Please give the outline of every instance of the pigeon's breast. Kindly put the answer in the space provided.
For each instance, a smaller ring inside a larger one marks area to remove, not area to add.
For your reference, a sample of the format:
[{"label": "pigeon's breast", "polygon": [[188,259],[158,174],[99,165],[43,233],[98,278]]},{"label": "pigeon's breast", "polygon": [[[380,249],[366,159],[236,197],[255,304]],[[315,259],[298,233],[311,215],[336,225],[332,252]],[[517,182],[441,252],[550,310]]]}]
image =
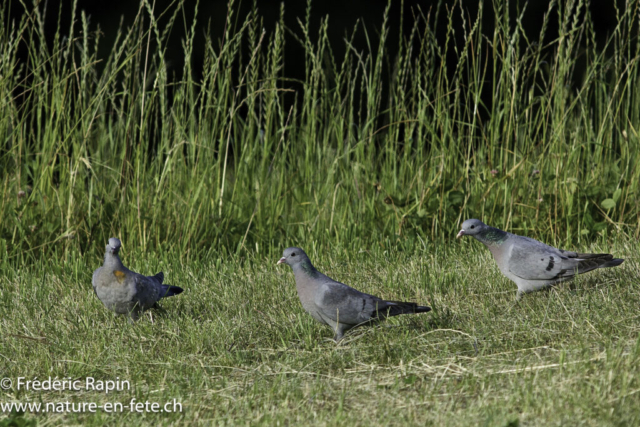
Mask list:
[{"label": "pigeon's breast", "polygon": [[510,257],[510,253],[513,245],[509,245],[509,247],[504,247],[507,245],[486,245],[492,254],[494,259],[500,270],[503,274],[509,277],[510,274],[509,271],[508,261]]},{"label": "pigeon's breast", "polygon": [[321,323],[326,323],[321,314],[320,313],[319,307],[316,306],[315,299],[315,293],[313,287],[309,287],[301,286],[297,284],[296,287],[300,301],[304,309],[316,320]]},{"label": "pigeon's breast", "polygon": [[125,314],[129,312],[135,304],[133,298],[135,293],[127,279],[127,275],[123,271],[119,276],[116,272],[108,271],[103,268],[96,274],[94,286],[95,291],[98,297],[108,309],[112,310],[120,314]]}]

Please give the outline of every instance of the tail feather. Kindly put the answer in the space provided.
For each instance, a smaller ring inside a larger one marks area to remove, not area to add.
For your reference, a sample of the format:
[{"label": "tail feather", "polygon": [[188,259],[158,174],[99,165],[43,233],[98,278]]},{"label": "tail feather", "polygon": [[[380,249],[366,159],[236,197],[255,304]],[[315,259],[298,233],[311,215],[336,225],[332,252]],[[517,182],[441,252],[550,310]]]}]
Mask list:
[{"label": "tail feather", "polygon": [[575,269],[575,272],[580,274],[585,273],[598,268],[603,268],[614,267],[620,265],[625,259],[614,259],[612,255],[608,254],[578,254],[577,265]]},{"label": "tail feather", "polygon": [[624,261],[624,259],[614,259],[602,265],[603,268],[614,267],[619,265],[623,263]]},{"label": "tail feather", "polygon": [[161,293],[161,298],[169,297],[174,296],[183,292],[183,289],[177,286],[167,285],[161,285],[162,290]]},{"label": "tail feather", "polygon": [[386,301],[388,305],[386,309],[387,313],[386,316],[394,316],[404,314],[414,314],[427,312],[431,311],[431,307],[425,306],[420,306],[416,303],[408,302]]}]

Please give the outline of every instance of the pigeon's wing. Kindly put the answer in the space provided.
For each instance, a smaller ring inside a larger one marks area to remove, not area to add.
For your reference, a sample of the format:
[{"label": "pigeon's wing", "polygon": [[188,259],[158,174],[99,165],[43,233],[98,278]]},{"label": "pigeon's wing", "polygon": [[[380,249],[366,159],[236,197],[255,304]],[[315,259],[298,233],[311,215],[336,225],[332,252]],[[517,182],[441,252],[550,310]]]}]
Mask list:
[{"label": "pigeon's wing", "polygon": [[378,312],[386,308],[388,304],[384,301],[376,297],[361,292],[339,282],[324,283],[317,292],[315,298],[315,304],[322,312],[324,316],[338,323],[342,323],[352,325],[356,325],[373,319],[378,317]]},{"label": "pigeon's wing", "polygon": [[140,274],[134,273],[134,282],[136,291],[135,294],[135,298],[140,306],[144,309],[147,309],[153,306],[160,298],[161,286],[157,281],[155,277],[148,277]]},{"label": "pigeon's wing", "polygon": [[158,299],[177,295],[183,292],[183,290],[181,287],[165,284],[163,284],[164,276],[163,272],[159,272],[153,276],[146,277],[149,279],[156,282],[158,287],[159,293]]},{"label": "pigeon's wing", "polygon": [[548,246],[536,241],[531,242],[528,238],[513,245],[508,262],[509,271],[522,279],[531,280],[558,281],[567,279],[577,274],[586,272],[602,266],[614,258],[609,254],[586,254],[561,250]]},{"label": "pigeon's wing", "polygon": [[525,245],[514,245],[510,253],[508,264],[509,271],[516,276],[526,280],[547,280],[551,281],[560,279],[566,275],[570,276],[568,269],[564,266],[562,257],[555,252],[549,250],[543,246]]},{"label": "pigeon's wing", "polygon": [[150,277],[158,281],[159,284],[162,284],[164,280],[164,276],[163,272],[160,272]]}]

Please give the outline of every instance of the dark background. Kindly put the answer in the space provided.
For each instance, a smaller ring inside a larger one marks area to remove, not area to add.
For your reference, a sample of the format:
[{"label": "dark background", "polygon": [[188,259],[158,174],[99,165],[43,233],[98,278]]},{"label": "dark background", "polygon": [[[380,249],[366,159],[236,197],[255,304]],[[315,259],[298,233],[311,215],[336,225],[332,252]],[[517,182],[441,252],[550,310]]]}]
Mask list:
[{"label": "dark background", "polygon": [[[350,34],[358,19],[366,28],[375,52],[378,36],[388,2],[384,0],[313,0],[311,12],[311,35],[316,38],[321,19],[329,16],[329,35],[332,48],[338,59],[344,54],[345,44],[343,40],[346,34]],[[90,17],[90,28],[95,31],[99,24],[102,34],[99,55],[103,58],[109,54],[122,19],[125,28],[130,26],[139,10],[140,4],[137,0],[78,0],[78,10],[84,10]],[[200,73],[204,48],[204,34],[209,30],[215,41],[220,40],[224,32],[229,2],[218,0],[202,0],[198,6],[198,19],[194,50],[193,67],[196,74]],[[394,0],[391,5],[389,19],[390,30],[387,48],[397,47],[401,13],[404,7],[403,34],[408,35],[414,22],[412,11],[420,7],[425,15],[431,10],[435,12],[438,2],[433,0]],[[196,3],[192,0],[187,0],[169,38],[166,53],[171,73],[179,74],[182,70],[183,53],[182,42],[187,28],[192,25]],[[537,41],[542,23],[549,6],[549,0],[510,1],[511,25],[515,25],[516,18],[527,4],[522,23],[530,40]],[[616,18],[615,1],[622,13],[625,4],[624,0],[593,0],[589,5],[598,42],[602,45],[615,28]],[[54,1],[43,0],[39,3],[41,11],[45,11],[45,30],[49,43],[53,41],[59,21],[65,32],[69,28],[72,12],[73,0]],[[286,44],[285,76],[299,78],[304,76],[304,56],[302,47],[288,33]],[[303,0],[285,1],[285,25],[296,33],[301,34],[298,19],[305,21],[307,2]],[[268,35],[274,28],[280,14],[281,1],[269,0],[258,0],[256,4]],[[477,14],[479,2],[474,1],[457,2],[458,10],[454,18],[454,28],[458,29],[455,36],[459,40],[463,37],[461,17],[459,11],[460,3],[466,12],[467,27],[472,24]],[[442,41],[445,35],[447,10],[457,4],[453,1],[442,1],[440,20],[435,30],[436,37]],[[244,0],[234,3],[234,21],[241,22],[253,6],[253,1]],[[483,33],[489,36],[493,30],[493,3],[484,2]],[[545,42],[549,42],[557,37],[557,13],[554,7]],[[155,12],[156,18],[173,3],[172,11],[176,3],[169,0],[155,0]],[[11,0],[11,17],[17,19],[25,11],[17,0]],[[359,49],[366,49],[367,42],[364,32],[359,30],[353,44]],[[167,24],[169,13],[159,20],[161,29]],[[28,1],[27,7],[34,7]]]}]

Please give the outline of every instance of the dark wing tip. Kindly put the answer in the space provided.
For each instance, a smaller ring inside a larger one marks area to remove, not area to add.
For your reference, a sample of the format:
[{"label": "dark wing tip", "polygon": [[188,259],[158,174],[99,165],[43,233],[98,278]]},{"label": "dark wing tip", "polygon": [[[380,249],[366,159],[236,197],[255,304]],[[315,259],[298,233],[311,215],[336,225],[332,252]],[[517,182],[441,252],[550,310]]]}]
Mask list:
[{"label": "dark wing tip", "polygon": [[183,288],[176,286],[172,286],[171,284],[170,289],[170,293],[171,291],[173,295],[176,295],[181,293],[184,291]]},{"label": "dark wing tip", "polygon": [[602,266],[607,267],[614,267],[619,265],[623,263],[624,261],[624,259],[613,259]]},{"label": "dark wing tip", "polygon": [[389,315],[393,316],[401,314],[414,314],[427,312],[431,311],[431,307],[425,306],[419,306],[418,304],[409,302],[385,301],[387,303],[391,305],[387,306],[388,314]]},{"label": "dark wing tip", "polygon": [[177,286],[169,285],[162,285],[162,289],[161,293],[160,298],[170,297],[179,294],[183,292],[183,289]]},{"label": "dark wing tip", "polygon": [[590,259],[611,260],[613,259],[613,255],[604,253],[593,254],[587,253],[576,253],[576,254],[575,258],[584,259]]}]

